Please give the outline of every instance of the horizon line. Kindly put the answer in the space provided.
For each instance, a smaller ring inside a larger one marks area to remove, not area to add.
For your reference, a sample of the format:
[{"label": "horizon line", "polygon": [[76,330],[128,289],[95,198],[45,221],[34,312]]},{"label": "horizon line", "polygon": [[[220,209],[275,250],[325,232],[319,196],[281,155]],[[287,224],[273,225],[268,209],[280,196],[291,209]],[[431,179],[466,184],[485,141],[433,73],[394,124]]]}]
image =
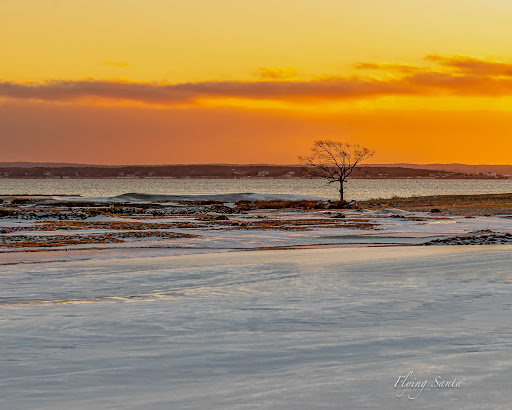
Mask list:
[{"label": "horizon line", "polygon": [[[228,163],[218,162],[196,163],[173,163],[145,164],[112,164],[63,162],[41,161],[0,161],[0,166],[14,164],[25,164],[45,166],[51,165],[68,166],[97,166],[116,167],[139,166],[155,167],[162,166],[235,166],[303,166],[302,164],[296,163],[278,164],[280,163]],[[423,163],[415,162],[401,162],[379,163],[370,163],[361,164],[360,167],[368,166],[417,165],[453,165],[476,166],[512,166],[512,163],[508,164],[500,164],[482,163],[476,164],[472,163],[450,162],[445,163],[439,162],[427,162]]]}]

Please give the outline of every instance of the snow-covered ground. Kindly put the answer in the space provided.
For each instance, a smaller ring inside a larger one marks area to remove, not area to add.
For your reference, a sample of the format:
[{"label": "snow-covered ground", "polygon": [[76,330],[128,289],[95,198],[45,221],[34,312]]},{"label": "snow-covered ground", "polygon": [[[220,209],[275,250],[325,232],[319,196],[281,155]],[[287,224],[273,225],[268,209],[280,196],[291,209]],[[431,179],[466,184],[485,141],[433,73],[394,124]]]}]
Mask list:
[{"label": "snow-covered ground", "polygon": [[[366,247],[247,251],[175,256],[118,258],[115,253],[96,260],[3,265],[0,277],[1,301],[0,385],[2,409],[249,409],[258,408],[281,409],[437,408],[454,409],[510,409],[512,366],[512,330],[510,324],[512,294],[511,253],[507,244],[502,246]],[[397,379],[411,372],[417,382],[429,381],[417,399],[411,400],[421,389],[403,389]],[[433,388],[439,381],[462,382],[461,387]]]},{"label": "snow-covered ground", "polygon": [[[495,243],[512,243],[512,220],[508,215],[466,217],[388,209],[378,210],[235,210],[230,203],[199,206],[171,202],[177,198],[72,198],[91,205],[57,205],[71,199],[47,198],[7,203],[0,214],[0,409],[321,409],[379,408],[509,409],[512,396],[509,386],[512,375],[512,254],[510,245],[487,245]],[[115,208],[112,202],[130,201],[148,204],[140,208]],[[152,210],[151,200],[164,201]],[[410,381],[423,387],[405,388]],[[459,387],[431,387],[444,383]],[[239,195],[222,200],[241,200]]]}]

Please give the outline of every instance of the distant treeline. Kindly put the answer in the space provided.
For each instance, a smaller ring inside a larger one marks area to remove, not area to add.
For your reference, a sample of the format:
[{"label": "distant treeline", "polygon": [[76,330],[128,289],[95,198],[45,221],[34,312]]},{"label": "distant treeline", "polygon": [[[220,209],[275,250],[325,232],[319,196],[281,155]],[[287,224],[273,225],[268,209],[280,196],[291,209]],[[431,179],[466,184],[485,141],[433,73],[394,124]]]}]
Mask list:
[{"label": "distant treeline", "polygon": [[[138,166],[78,166],[48,167],[0,167],[0,178],[224,178],[228,179],[243,178],[309,178],[307,171],[303,166],[257,165],[177,165],[155,166]],[[501,176],[472,175],[452,172],[396,167],[362,167],[354,171],[352,178],[496,178]]]}]

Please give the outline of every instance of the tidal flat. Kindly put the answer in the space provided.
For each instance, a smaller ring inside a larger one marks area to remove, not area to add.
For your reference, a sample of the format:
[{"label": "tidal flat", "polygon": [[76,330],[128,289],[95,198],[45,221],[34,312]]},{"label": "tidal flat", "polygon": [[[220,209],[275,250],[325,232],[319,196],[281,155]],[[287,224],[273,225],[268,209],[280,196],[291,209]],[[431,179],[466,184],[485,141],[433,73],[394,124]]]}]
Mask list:
[{"label": "tidal flat", "polygon": [[512,220],[504,210],[483,215],[449,213],[437,202],[419,210],[360,203],[349,209],[334,209],[328,202],[310,199],[258,199],[179,201],[161,197],[157,202],[138,197],[98,200],[97,198],[41,197],[3,197],[0,212],[0,299],[2,340],[0,381],[2,407],[25,409],[153,408],[211,409],[412,408],[508,409],[511,398],[508,383],[512,375],[510,314],[512,294],[511,262]]}]

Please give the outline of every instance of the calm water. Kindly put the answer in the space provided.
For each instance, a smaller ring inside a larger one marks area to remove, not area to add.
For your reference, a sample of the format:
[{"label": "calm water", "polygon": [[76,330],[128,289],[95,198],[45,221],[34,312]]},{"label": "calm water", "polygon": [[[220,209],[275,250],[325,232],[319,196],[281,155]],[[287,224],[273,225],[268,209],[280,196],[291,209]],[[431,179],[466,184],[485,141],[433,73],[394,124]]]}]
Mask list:
[{"label": "calm water", "polygon": [[[59,195],[70,194],[88,197],[107,197],[130,193],[163,194],[213,194],[250,192],[257,193],[306,195],[333,198],[337,198],[337,190],[335,184],[329,186],[324,180],[294,179],[137,179],[0,179],[0,195],[21,194],[48,194]],[[355,179],[348,182],[346,186],[346,199],[364,200],[374,198],[389,198],[395,196],[403,197],[446,194],[512,193],[512,179],[506,180],[458,180],[418,179],[387,179],[371,180]]]}]

